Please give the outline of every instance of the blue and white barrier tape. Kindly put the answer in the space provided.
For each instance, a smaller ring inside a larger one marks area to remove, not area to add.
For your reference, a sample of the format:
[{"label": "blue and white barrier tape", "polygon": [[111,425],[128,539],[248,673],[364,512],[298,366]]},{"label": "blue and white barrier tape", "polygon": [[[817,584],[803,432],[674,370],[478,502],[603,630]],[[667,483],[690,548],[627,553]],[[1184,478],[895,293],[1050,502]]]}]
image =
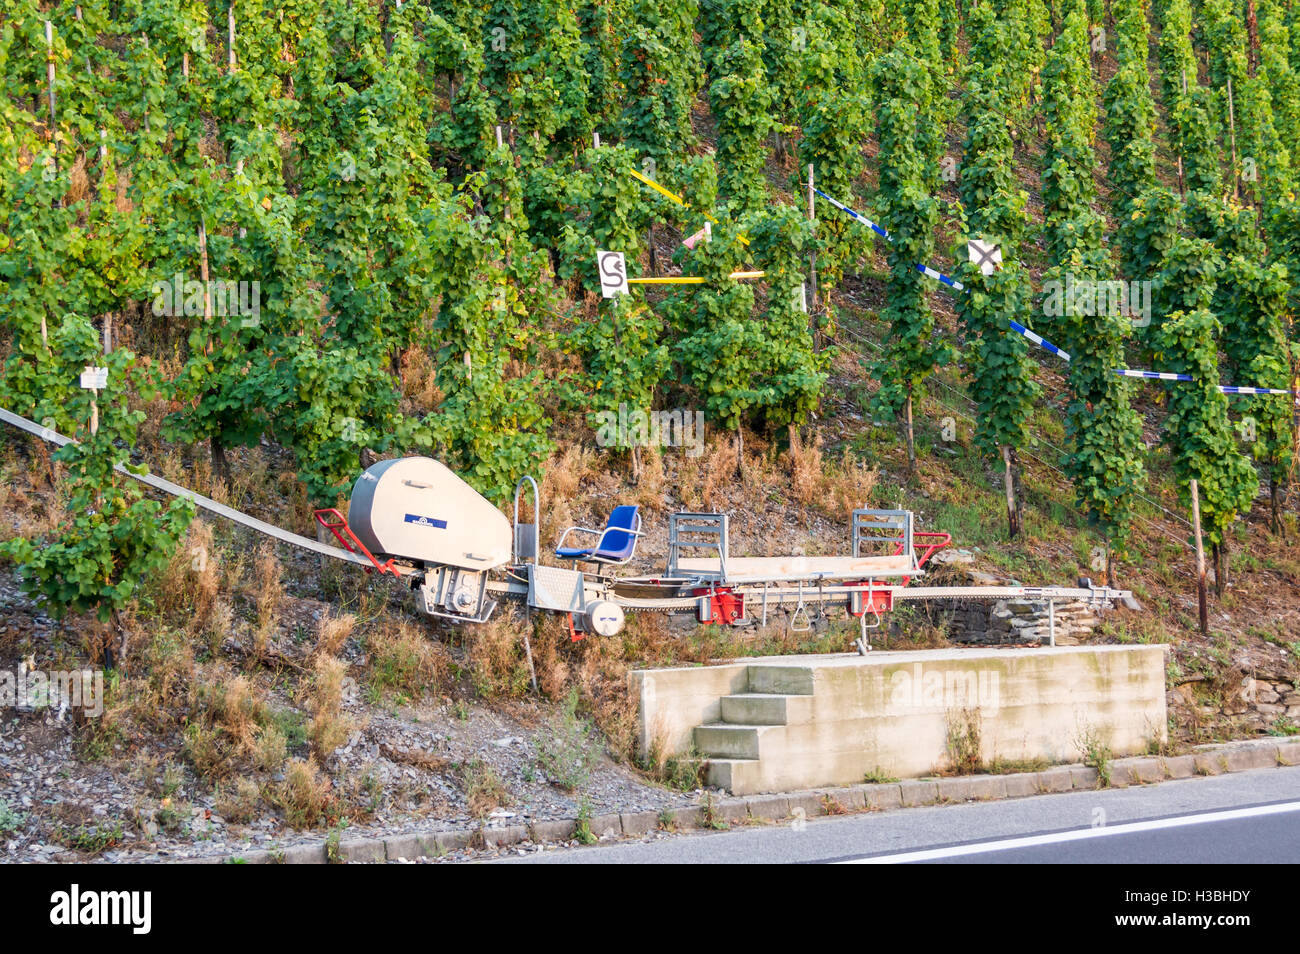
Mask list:
[{"label": "blue and white barrier tape", "polygon": [[1049,352],[1054,354],[1069,362],[1072,358],[1067,352],[1015,321],[1010,321],[1009,324],[1011,328]]},{"label": "blue and white barrier tape", "polygon": [[1284,389],[1262,388],[1243,386],[1220,386],[1219,390],[1226,394],[1255,395],[1290,395],[1294,393],[1293,391]]},{"label": "blue and white barrier tape", "polygon": [[[1161,372],[1127,369],[1115,369],[1114,373],[1121,376],[1158,380],[1190,382],[1194,380],[1191,375]],[[1247,386],[1227,386],[1219,385],[1216,390],[1225,394],[1248,395],[1290,395],[1296,392],[1284,389],[1262,388]]]},{"label": "blue and white barrier tape", "polygon": [[1174,381],[1193,381],[1190,375],[1142,370],[1128,369],[1114,369],[1114,373],[1121,376],[1137,378]]},{"label": "blue and white barrier tape", "polygon": [[959,291],[965,291],[965,286],[960,282],[928,266],[916,264],[916,270],[927,276],[951,287]]},{"label": "blue and white barrier tape", "polygon": [[[889,232],[881,226],[830,196],[814,188],[814,192],[834,207],[867,226],[888,241],[892,241]],[[1010,328],[1046,350],[1068,362],[1072,359],[1068,353],[1017,322],[1009,321]],[[1190,375],[1131,369],[1114,369],[1115,374],[1126,377],[1172,381],[1193,381]],[[1256,395],[1288,395],[1295,392],[1281,389],[1229,386],[1219,386],[1218,391],[1227,394]],[[965,286],[960,282],[926,265],[916,264],[915,269],[930,278],[959,291],[966,291]]]},{"label": "blue and white barrier tape", "polygon": [[814,192],[837,208],[870,228],[887,241],[891,241],[888,231],[873,221],[826,194],[814,188]]}]

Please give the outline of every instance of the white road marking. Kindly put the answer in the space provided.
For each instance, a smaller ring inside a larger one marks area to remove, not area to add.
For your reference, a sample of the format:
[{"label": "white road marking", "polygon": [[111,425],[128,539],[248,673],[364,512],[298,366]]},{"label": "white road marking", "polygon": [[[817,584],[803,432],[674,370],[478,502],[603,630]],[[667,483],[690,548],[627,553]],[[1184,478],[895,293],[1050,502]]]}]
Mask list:
[{"label": "white road marking", "polygon": [[1105,826],[972,844],[850,859],[836,862],[840,864],[895,864],[933,860],[1098,838],[1265,816],[1300,811],[1300,800],[1284,803],[1182,816],[1110,826]]}]

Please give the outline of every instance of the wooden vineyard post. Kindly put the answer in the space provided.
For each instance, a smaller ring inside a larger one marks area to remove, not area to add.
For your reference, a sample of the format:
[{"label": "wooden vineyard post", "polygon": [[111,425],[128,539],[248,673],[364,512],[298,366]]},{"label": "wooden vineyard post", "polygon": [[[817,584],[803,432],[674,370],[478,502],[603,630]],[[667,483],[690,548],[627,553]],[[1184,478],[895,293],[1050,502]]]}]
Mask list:
[{"label": "wooden vineyard post", "polygon": [[48,101],[52,142],[56,120],[56,103],[55,82],[56,76],[55,57],[53,49],[53,29],[51,21],[45,20],[44,26],[47,49],[47,69]]},{"label": "wooden vineyard post", "polygon": [[235,39],[235,21],[234,0],[230,0],[228,11],[228,68],[230,73],[235,72],[236,66]]},{"label": "wooden vineyard post", "polygon": [[[814,238],[816,231],[814,163],[809,163],[807,171],[808,175],[807,195],[808,205],[808,216]],[[816,249],[815,244],[810,251],[810,271],[809,284],[811,297],[810,314],[814,315],[812,319],[815,323],[815,315],[817,304],[817,288]],[[815,350],[820,350],[820,331],[816,331],[814,338]]]},{"label": "wooden vineyard post", "polygon": [[1231,77],[1229,76],[1226,83],[1228,102],[1230,137],[1233,177],[1234,198],[1240,198],[1240,180],[1235,131],[1235,116],[1233,98],[1233,90]]},{"label": "wooden vineyard post", "polygon": [[1205,562],[1200,515],[1198,482],[1193,478],[1190,483],[1194,537],[1196,557],[1196,571],[1198,595],[1199,625],[1202,636],[1208,636],[1208,616]]}]

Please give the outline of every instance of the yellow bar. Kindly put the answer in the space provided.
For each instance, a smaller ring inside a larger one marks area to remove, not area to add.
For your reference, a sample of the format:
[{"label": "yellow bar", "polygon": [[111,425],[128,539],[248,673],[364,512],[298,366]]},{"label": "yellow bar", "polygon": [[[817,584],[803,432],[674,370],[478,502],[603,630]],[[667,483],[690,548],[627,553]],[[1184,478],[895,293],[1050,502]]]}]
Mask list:
[{"label": "yellow bar", "polygon": [[[672,276],[670,277],[655,277],[627,278],[628,284],[705,284],[705,278],[697,276]],[[731,273],[728,277],[734,280],[760,278],[765,276],[765,271],[739,271]]]},{"label": "yellow bar", "polygon": [[[655,190],[683,208],[694,209],[694,207],[689,204],[681,197],[640,173],[634,169],[627,169],[628,173],[641,182]],[[719,226],[721,223],[707,211],[695,209],[709,221]],[[745,236],[738,236],[738,240],[747,247],[750,243]]]}]

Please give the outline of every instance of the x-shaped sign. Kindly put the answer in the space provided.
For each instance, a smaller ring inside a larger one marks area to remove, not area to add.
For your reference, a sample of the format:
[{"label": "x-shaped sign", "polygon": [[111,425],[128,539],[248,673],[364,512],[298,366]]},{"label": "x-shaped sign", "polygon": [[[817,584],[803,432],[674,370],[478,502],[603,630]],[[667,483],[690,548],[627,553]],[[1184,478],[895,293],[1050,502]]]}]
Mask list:
[{"label": "x-shaped sign", "polygon": [[968,250],[969,260],[978,266],[984,275],[991,275],[1000,265],[1002,261],[1002,254],[999,245],[971,238],[968,242]]}]

